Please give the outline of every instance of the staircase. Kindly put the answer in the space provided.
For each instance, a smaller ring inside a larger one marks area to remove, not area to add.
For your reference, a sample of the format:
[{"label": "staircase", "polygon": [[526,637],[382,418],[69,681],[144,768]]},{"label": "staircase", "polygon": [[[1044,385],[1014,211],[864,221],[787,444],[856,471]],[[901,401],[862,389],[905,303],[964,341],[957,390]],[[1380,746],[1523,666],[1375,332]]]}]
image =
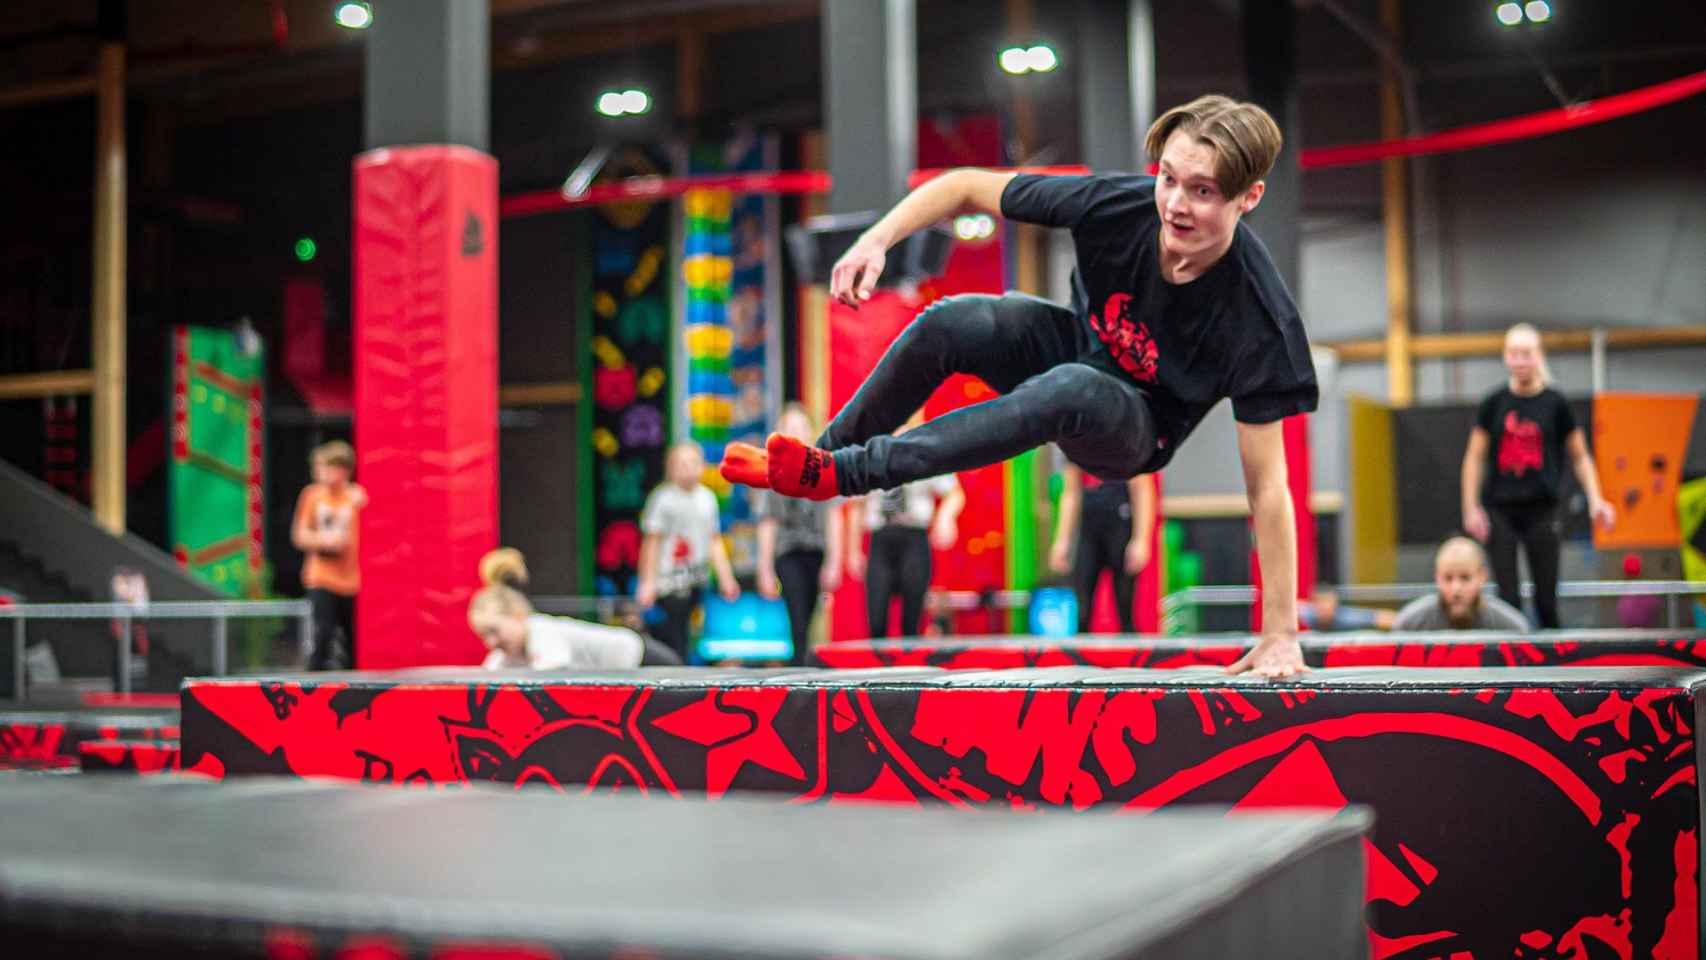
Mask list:
[{"label": "staircase", "polygon": [[[51,648],[62,674],[67,677],[110,676],[113,643],[108,624],[102,621],[63,621],[37,620],[26,623],[28,645],[47,643]],[[88,602],[100,599],[74,587],[64,576],[49,570],[37,559],[23,553],[14,543],[0,539],[0,589],[13,594],[16,603],[45,603]],[[6,665],[2,670],[8,677],[0,682],[0,686],[9,687],[11,629],[5,629],[0,635],[7,645]]]},{"label": "staircase", "polygon": [[[13,577],[18,586],[0,585],[22,595],[25,602],[108,601],[111,575],[116,568],[130,567],[144,574],[153,601],[200,601],[224,599],[216,590],[184,571],[171,556],[133,534],[114,536],[98,526],[88,510],[8,463],[0,460],[0,577]],[[183,675],[210,670],[212,624],[193,620],[151,624],[148,680],[144,690],[174,691]],[[111,676],[114,642],[108,621],[60,622],[36,621],[26,624],[30,643],[49,638],[64,676]],[[13,692],[10,630],[0,639],[0,698]]]}]

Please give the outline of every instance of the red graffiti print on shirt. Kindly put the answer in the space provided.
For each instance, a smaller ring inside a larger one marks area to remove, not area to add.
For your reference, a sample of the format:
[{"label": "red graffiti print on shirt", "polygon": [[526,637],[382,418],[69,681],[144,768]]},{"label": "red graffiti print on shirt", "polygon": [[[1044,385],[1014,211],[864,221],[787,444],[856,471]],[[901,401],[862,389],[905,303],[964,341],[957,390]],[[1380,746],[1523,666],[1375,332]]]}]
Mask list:
[{"label": "red graffiti print on shirt", "polygon": [[1520,419],[1516,411],[1511,411],[1506,414],[1497,460],[1497,468],[1500,473],[1519,477],[1531,469],[1538,471],[1543,465],[1542,432],[1537,422]]},{"label": "red graffiti print on shirt", "polygon": [[1137,380],[1147,383],[1155,383],[1158,375],[1158,349],[1145,323],[1133,322],[1131,314],[1131,294],[1117,293],[1108,298],[1101,316],[1091,315],[1091,325],[1120,367]]}]

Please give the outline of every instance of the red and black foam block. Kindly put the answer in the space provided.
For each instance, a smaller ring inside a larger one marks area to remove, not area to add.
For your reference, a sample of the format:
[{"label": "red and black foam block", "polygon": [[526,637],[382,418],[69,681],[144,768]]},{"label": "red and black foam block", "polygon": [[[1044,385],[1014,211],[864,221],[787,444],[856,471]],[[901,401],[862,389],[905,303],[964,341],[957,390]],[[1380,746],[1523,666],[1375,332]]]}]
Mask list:
[{"label": "red and black foam block", "polygon": [[[1485,632],[1388,634],[1305,634],[1301,639],[1306,662],[1315,667],[1382,666],[1427,667],[1586,666],[1666,666],[1706,668],[1706,635],[1700,632],[1597,630],[1550,636]],[[971,637],[840,641],[815,647],[811,655],[815,665],[839,669],[891,666],[922,666],[980,670],[1074,665],[1163,669],[1233,663],[1249,649],[1251,638],[1108,636],[1057,638],[1010,635]]]},{"label": "red and black foam block", "polygon": [[102,740],[86,740],[79,745],[80,770],[85,773],[129,773],[143,775],[174,772],[177,768],[179,749],[177,741],[157,740]]},{"label": "red and black foam block", "polygon": [[1229,818],[1208,809],[1127,818],[1108,812],[1071,817],[963,816],[881,807],[807,809],[752,798],[719,803],[545,796],[495,790],[385,792],[329,783],[219,785],[56,778],[16,782],[0,793],[0,942],[15,956],[229,957],[457,960],[688,960],[876,958],[895,960],[1145,960],[1180,957],[1353,958],[1367,954],[1360,914],[1367,812],[1269,812]]},{"label": "red and black foam block", "polygon": [[732,790],[769,791],[803,803],[884,802],[962,807],[1155,809],[1197,803],[1257,807],[1369,805],[1378,816],[1369,856],[1369,923],[1379,957],[1697,956],[1701,755],[1694,734],[1706,689],[1706,672],[1666,668],[1346,669],[1313,671],[1295,682],[1274,683],[1205,671],[1062,668],[1039,670],[736,671],[665,669],[573,677],[442,671],[188,682],[184,689],[183,769],[219,776],[260,773],[330,776],[401,785],[496,781],[555,788],[719,797]]},{"label": "red and black foam block", "polygon": [[179,736],[177,710],[138,709],[124,710],[107,708],[87,710],[39,710],[19,709],[0,711],[0,768],[69,768],[79,766],[79,744],[92,740],[171,740]]}]

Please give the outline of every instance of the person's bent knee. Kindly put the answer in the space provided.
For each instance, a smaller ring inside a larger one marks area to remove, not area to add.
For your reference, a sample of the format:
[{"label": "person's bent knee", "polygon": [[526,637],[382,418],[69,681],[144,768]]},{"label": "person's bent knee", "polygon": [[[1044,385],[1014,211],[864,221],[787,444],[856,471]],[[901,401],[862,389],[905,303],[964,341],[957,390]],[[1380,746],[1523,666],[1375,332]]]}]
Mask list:
[{"label": "person's bent knee", "polygon": [[963,341],[971,332],[972,325],[992,323],[995,308],[1000,298],[981,294],[960,294],[937,300],[916,316],[906,329],[906,336],[923,341],[938,349]]},{"label": "person's bent knee", "polygon": [[1120,386],[1113,380],[1112,376],[1083,363],[1066,363],[1054,367],[1037,376],[1027,386],[1048,406],[1058,410],[1099,412],[1119,409],[1124,404]]}]

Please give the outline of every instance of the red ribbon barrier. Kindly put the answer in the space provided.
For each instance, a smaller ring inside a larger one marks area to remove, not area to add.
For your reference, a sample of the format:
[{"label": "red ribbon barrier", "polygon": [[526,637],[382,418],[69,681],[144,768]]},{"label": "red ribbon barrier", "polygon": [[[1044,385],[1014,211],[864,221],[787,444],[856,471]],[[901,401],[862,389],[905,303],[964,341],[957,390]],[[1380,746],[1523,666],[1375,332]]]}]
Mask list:
[{"label": "red ribbon barrier", "polygon": [[[1706,92],[1706,70],[1651,86],[1566,107],[1402,139],[1302,149],[1298,157],[1301,168],[1308,170],[1372,163],[1390,158],[1437,154],[1532,139],[1648,111]],[[827,193],[832,185],[828,171],[812,170],[757,173],[638,177],[594,184],[573,198],[557,190],[536,191],[504,198],[499,206],[501,217],[522,216],[628,201],[654,201],[671,199],[697,189],[720,189],[734,192],[790,195]],[[1050,175],[1083,175],[1091,170],[1082,164],[991,169]],[[938,168],[916,170],[909,178],[909,186],[914,188],[947,170]]]},{"label": "red ribbon barrier", "polygon": [[500,216],[523,216],[620,202],[655,201],[679,197],[692,190],[726,190],[742,194],[760,193],[781,195],[820,194],[829,192],[831,180],[828,171],[806,171],[697,175],[674,177],[649,176],[594,183],[579,195],[571,197],[558,190],[537,191],[504,198],[500,204]]},{"label": "red ribbon barrier", "polygon": [[[1007,172],[1023,174],[1054,175],[1085,175],[1092,172],[1088,166],[1080,165],[1055,165],[1053,166],[1041,166],[986,168],[996,172]],[[908,186],[913,189],[954,168],[928,168],[914,171],[909,177]]]},{"label": "red ribbon barrier", "polygon": [[1305,170],[1370,163],[1389,158],[1444,153],[1539,137],[1596,124],[1664,106],[1706,91],[1706,70],[1641,89],[1529,115],[1396,140],[1305,149],[1300,151],[1300,164]]}]

